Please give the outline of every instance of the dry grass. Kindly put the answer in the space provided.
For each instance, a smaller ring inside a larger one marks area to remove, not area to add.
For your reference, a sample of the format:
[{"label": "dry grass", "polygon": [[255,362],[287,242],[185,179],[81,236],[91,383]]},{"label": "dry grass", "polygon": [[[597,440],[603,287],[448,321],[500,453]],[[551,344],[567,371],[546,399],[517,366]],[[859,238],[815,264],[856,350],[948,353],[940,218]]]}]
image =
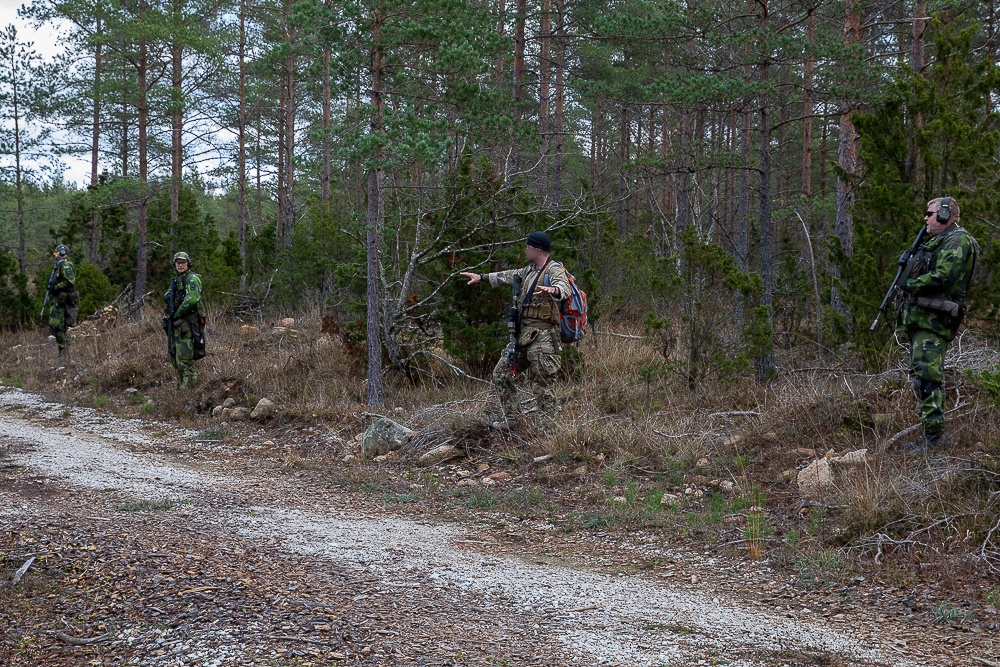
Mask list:
[{"label": "dry grass", "polygon": [[[457,379],[443,369],[439,380],[413,385],[389,373],[385,415],[410,423],[419,433],[403,461],[446,439],[470,452],[487,451],[532,474],[540,487],[555,490],[586,475],[591,510],[564,514],[575,527],[619,525],[685,526],[689,534],[748,545],[749,556],[782,557],[818,581],[837,576],[841,564],[926,568],[931,561],[940,580],[980,581],[982,590],[993,590],[1000,567],[1000,427],[993,405],[966,379],[965,370],[995,370],[1000,354],[969,334],[954,347],[947,380],[951,401],[967,405],[948,422],[955,446],[929,458],[909,459],[883,443],[917,420],[902,366],[880,375],[862,374],[852,358],[818,360],[795,349],[783,352],[777,363],[784,370],[765,385],[745,379],[691,393],[682,378],[646,372],[660,360],[656,345],[637,326],[591,336],[581,347],[584,362],[559,387],[565,403],[561,420],[542,431],[517,434],[488,428],[497,407],[488,383]],[[203,413],[229,396],[248,406],[264,396],[280,405],[278,424],[308,423],[354,435],[370,416],[362,401],[365,391],[362,353],[339,338],[321,334],[319,315],[301,316],[290,329],[277,328],[274,321],[250,323],[253,329],[240,331],[243,323],[219,318],[208,327],[209,356],[198,364],[201,387],[192,394],[177,392],[158,317],[149,312],[142,320],[76,337],[68,360],[57,360],[54,343],[37,330],[7,336],[0,352],[0,378],[74,402],[135,411],[141,406],[126,404],[121,392],[133,386],[154,403],[156,417],[204,421]],[[868,449],[866,465],[839,472],[830,497],[802,508],[793,472],[808,462],[801,449],[815,450],[817,456]],[[682,495],[683,502],[669,514],[658,503],[664,492]],[[532,457],[552,455],[546,467],[530,467]],[[726,495],[717,490],[721,481],[731,481],[735,488]],[[704,496],[683,496],[687,488],[704,489]],[[965,576],[971,563],[979,573]]]}]

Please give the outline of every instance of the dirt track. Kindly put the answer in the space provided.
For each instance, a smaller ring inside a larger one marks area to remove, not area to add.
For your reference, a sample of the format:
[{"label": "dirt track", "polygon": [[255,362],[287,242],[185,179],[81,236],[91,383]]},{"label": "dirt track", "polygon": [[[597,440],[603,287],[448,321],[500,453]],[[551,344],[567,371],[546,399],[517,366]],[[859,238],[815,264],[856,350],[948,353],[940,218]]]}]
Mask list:
[{"label": "dirt track", "polygon": [[[108,586],[122,588],[123,602],[109,601],[102,623],[92,611],[73,622],[71,599],[50,614],[68,621],[47,631],[15,618],[0,640],[0,662],[13,665],[85,664],[200,665],[314,664],[457,665],[475,664],[688,665],[711,664],[944,665],[974,664],[967,653],[930,632],[862,608],[839,616],[808,609],[776,609],[773,602],[753,599],[731,582],[768,574],[686,551],[669,554],[677,562],[691,563],[703,576],[661,580],[583,564],[578,553],[522,553],[485,529],[470,536],[468,527],[389,511],[341,489],[317,489],[292,475],[265,475],[251,451],[242,459],[221,455],[193,442],[196,434],[160,424],[105,418],[89,410],[63,408],[12,388],[0,390],[0,523],[10,535],[47,531],[49,542],[30,547],[42,557],[19,587],[32,592],[32,577],[56,579],[78,565],[80,544],[118,555],[82,569],[70,582],[106,574]],[[107,641],[81,648],[56,638],[56,630],[75,637],[108,634]],[[174,499],[166,511],[144,505]],[[29,554],[7,543],[10,558]]]}]

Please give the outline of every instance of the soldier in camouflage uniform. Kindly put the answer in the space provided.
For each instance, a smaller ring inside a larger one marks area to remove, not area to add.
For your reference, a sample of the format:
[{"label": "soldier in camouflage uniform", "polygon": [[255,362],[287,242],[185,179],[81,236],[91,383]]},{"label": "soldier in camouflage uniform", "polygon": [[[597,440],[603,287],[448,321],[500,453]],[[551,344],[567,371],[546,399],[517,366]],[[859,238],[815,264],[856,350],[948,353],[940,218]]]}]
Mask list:
[{"label": "soldier in camouflage uniform", "polygon": [[186,252],[179,252],[174,255],[174,264],[177,275],[173,278],[164,297],[167,307],[164,327],[167,328],[168,321],[172,323],[172,338],[170,342],[170,353],[172,362],[179,374],[179,387],[187,389],[194,388],[197,382],[197,374],[194,363],[195,357],[195,337],[202,334],[203,318],[200,305],[202,294],[202,284],[200,276],[190,271],[190,259]]},{"label": "soldier in camouflage uniform", "polygon": [[78,313],[79,293],[75,291],[76,273],[74,263],[68,258],[69,250],[67,246],[60,244],[56,248],[53,254],[55,261],[47,286],[47,298],[51,304],[49,312],[48,324],[51,335],[55,337],[58,348],[59,356],[65,356],[68,346],[67,331],[70,327],[75,326]]},{"label": "soldier in camouflage uniform", "polygon": [[[521,324],[520,337],[516,344],[516,374],[531,368],[531,388],[536,400],[537,411],[542,416],[554,418],[559,410],[554,381],[561,367],[561,351],[559,329],[560,301],[570,295],[571,291],[565,267],[550,260],[551,241],[546,233],[534,232],[528,236],[525,254],[528,264],[524,268],[486,274],[462,273],[469,281],[470,286],[484,280],[494,287],[511,285],[516,275],[521,277],[522,292],[519,299]],[[512,341],[493,371],[493,381],[499,396],[504,415],[508,423],[515,423],[521,418],[522,412],[508,355]]]},{"label": "soldier in camouflage uniform", "polygon": [[908,338],[910,357],[909,371],[911,386],[919,407],[924,434],[917,440],[904,445],[904,449],[915,454],[944,444],[944,409],[945,397],[942,385],[947,346],[956,335],[965,313],[966,296],[971,282],[979,247],[974,239],[959,223],[959,207],[953,198],[945,197],[928,202],[925,220],[929,236],[912,256],[904,272],[905,278],[901,285],[902,295],[896,331]]}]

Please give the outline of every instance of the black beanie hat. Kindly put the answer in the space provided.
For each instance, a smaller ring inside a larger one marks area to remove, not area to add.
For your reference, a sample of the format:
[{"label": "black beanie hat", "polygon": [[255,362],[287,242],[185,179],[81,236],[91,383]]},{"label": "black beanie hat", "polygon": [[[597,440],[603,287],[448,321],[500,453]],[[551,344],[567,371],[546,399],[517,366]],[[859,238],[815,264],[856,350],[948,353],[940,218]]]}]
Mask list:
[{"label": "black beanie hat", "polygon": [[545,232],[536,231],[528,235],[526,242],[528,246],[536,248],[545,252],[551,252],[551,239]]}]

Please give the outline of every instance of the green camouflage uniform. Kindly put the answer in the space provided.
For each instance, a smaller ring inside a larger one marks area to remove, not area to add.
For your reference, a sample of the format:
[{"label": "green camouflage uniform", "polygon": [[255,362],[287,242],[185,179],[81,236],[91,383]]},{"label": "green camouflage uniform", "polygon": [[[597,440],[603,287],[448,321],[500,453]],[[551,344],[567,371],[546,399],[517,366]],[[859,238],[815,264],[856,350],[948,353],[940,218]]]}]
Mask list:
[{"label": "green camouflage uniform", "polygon": [[976,240],[955,222],[941,233],[926,240],[912,257],[906,269],[906,278],[901,286],[904,295],[898,318],[897,331],[908,336],[910,347],[909,371],[911,386],[919,406],[925,435],[934,436],[941,435],[944,428],[943,418],[945,397],[942,387],[945,357],[948,344],[955,336],[964,316],[966,295],[972,279],[978,248]]},{"label": "green camouflage uniform", "polygon": [[[562,298],[569,295],[571,290],[565,269],[561,264],[550,261],[537,285],[557,288],[559,293],[555,295],[532,296],[521,311],[521,332],[517,347],[517,374],[531,368],[531,387],[539,414],[550,417],[555,417],[558,408],[554,380],[561,367],[561,351],[559,331],[560,303]],[[493,371],[493,381],[499,395],[505,419],[518,419],[521,415],[521,407],[509,361],[510,343]],[[532,288],[539,273],[532,264],[521,269],[487,274],[487,278],[492,286],[511,285],[516,274],[521,276],[522,291],[518,304],[524,304],[525,293]]]},{"label": "green camouflage uniform", "polygon": [[194,363],[195,349],[194,336],[200,331],[202,315],[200,305],[202,294],[202,283],[200,277],[190,271],[178,275],[172,280],[164,299],[168,301],[172,293],[175,306],[173,317],[173,335],[171,353],[172,362],[179,375],[180,388],[193,388],[197,382],[197,374]]},{"label": "green camouflage uniform", "polygon": [[68,344],[66,333],[68,328],[76,324],[77,309],[79,294],[74,290],[76,277],[75,266],[67,257],[56,261],[53,268],[49,290],[49,294],[51,301],[48,324],[50,333],[55,337],[60,355],[65,354]]}]

